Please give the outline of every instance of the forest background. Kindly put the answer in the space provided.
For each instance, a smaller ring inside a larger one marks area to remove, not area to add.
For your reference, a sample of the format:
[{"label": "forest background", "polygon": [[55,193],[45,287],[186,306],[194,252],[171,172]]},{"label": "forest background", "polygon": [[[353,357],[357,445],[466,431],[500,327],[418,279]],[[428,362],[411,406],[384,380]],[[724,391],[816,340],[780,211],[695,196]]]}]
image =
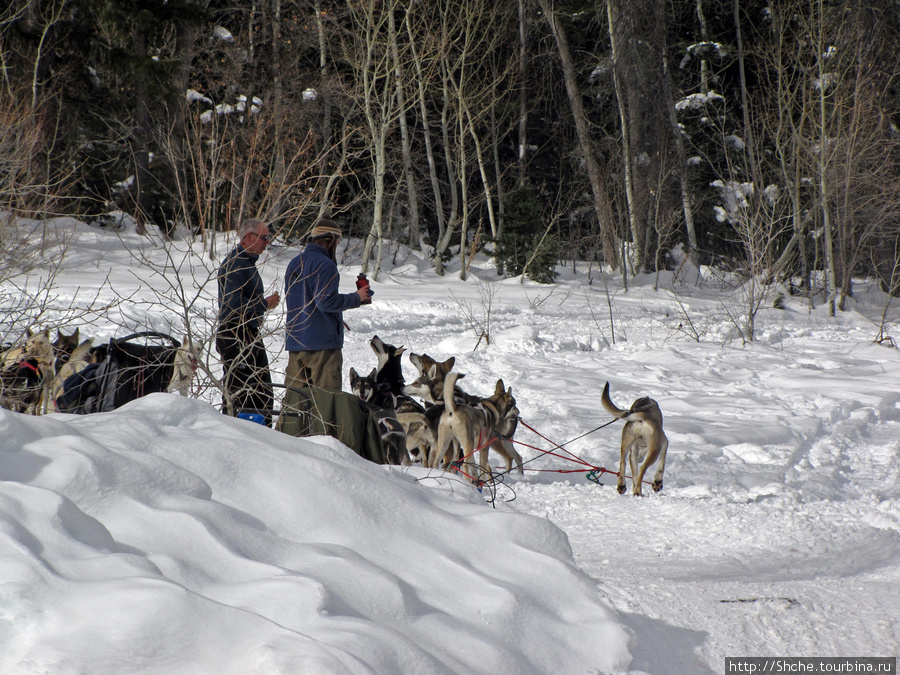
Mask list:
[{"label": "forest background", "polygon": [[321,215],[330,214],[359,242],[361,268],[376,278],[401,245],[428,252],[437,274],[457,255],[464,279],[471,256],[488,246],[501,273],[552,283],[558,262],[595,261],[624,276],[670,268],[685,260],[735,274],[750,286],[750,304],[765,295],[752,289],[776,281],[834,312],[843,308],[859,276],[876,277],[893,296],[900,292],[900,44],[900,5],[894,0],[579,0],[13,0],[0,14],[0,265],[4,276],[27,268],[35,242],[21,239],[14,218],[68,215],[114,228],[121,212],[170,237],[182,226],[208,244],[210,260],[219,257],[211,232],[232,230],[246,216],[264,217],[287,243],[298,240]]}]

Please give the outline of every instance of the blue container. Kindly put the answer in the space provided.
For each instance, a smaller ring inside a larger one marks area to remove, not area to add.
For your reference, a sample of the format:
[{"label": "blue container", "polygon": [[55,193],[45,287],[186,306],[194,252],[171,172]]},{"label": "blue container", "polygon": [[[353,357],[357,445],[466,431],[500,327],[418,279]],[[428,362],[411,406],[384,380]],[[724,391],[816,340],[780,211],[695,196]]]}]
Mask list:
[{"label": "blue container", "polygon": [[238,419],[243,419],[263,425],[265,424],[265,416],[258,413],[254,413],[242,412],[237,415]]}]

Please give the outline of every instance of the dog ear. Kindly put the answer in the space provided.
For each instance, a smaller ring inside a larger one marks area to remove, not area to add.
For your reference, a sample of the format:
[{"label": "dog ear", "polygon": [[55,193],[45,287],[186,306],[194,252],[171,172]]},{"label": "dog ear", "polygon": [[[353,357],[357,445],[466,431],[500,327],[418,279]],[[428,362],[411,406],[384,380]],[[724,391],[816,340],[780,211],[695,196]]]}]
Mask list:
[{"label": "dog ear", "polygon": [[495,395],[505,393],[505,386],[502,379],[498,379],[498,380],[495,386]]},{"label": "dog ear", "polygon": [[433,364],[429,369],[428,374],[429,378],[433,380],[436,378],[437,372],[437,364]]},{"label": "dog ear", "polygon": [[410,352],[409,357],[410,362],[421,372],[422,368],[422,358],[420,355]]},{"label": "dog ear", "polygon": [[349,375],[351,383],[355,380],[359,378],[358,374],[352,366],[349,371]]},{"label": "dog ear", "polygon": [[397,348],[395,354],[397,356],[401,356],[403,352],[404,354],[405,348],[404,346],[401,346]]},{"label": "dog ear", "polygon": [[447,373],[448,372],[452,369],[455,364],[455,357],[450,357],[442,364],[446,369]]},{"label": "dog ear", "polygon": [[370,378],[375,379],[377,376],[378,372],[377,368],[373,368],[370,374],[369,375]]}]

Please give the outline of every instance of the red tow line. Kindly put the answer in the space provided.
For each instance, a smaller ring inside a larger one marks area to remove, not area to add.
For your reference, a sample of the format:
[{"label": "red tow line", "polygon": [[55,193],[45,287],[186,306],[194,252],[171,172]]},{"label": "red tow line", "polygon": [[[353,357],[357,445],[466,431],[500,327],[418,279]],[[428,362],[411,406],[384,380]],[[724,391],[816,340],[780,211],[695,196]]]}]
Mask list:
[{"label": "red tow line", "polygon": [[[542,434],[519,418],[519,423],[539,437],[563,451],[567,456],[562,455],[533,446],[514,440],[512,442],[543,453],[543,454],[568,460],[589,468],[585,469],[556,470],[554,469],[528,469],[531,471],[565,473],[580,473],[585,472],[587,479],[600,485],[599,476],[605,474],[610,474],[618,476],[618,471],[614,471],[601,467],[595,466],[583,460],[564,448],[563,446],[553,441]],[[610,422],[594,430],[597,430],[615,422],[616,418]],[[651,484],[651,482],[645,480],[641,483]],[[629,479],[633,479],[630,475],[625,477]]]},{"label": "red tow line", "polygon": [[[483,448],[488,446],[496,440],[496,437],[492,437],[486,442],[482,443],[477,447],[473,449],[470,453],[459,460],[450,464],[450,466],[463,476],[467,478],[474,484],[480,488],[485,484],[485,482],[474,478],[462,469],[462,467],[467,459]],[[483,440],[484,435],[482,430],[479,437],[479,441]]]}]

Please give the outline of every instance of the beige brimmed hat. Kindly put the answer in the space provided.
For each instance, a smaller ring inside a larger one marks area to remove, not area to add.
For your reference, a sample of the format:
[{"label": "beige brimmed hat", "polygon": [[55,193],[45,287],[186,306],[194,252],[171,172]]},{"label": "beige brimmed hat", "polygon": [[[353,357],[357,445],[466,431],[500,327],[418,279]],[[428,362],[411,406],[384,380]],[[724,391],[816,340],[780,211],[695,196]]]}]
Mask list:
[{"label": "beige brimmed hat", "polygon": [[320,219],[314,225],[308,236],[310,240],[322,237],[331,237],[338,238],[342,236],[340,228],[334,221],[327,219]]}]

